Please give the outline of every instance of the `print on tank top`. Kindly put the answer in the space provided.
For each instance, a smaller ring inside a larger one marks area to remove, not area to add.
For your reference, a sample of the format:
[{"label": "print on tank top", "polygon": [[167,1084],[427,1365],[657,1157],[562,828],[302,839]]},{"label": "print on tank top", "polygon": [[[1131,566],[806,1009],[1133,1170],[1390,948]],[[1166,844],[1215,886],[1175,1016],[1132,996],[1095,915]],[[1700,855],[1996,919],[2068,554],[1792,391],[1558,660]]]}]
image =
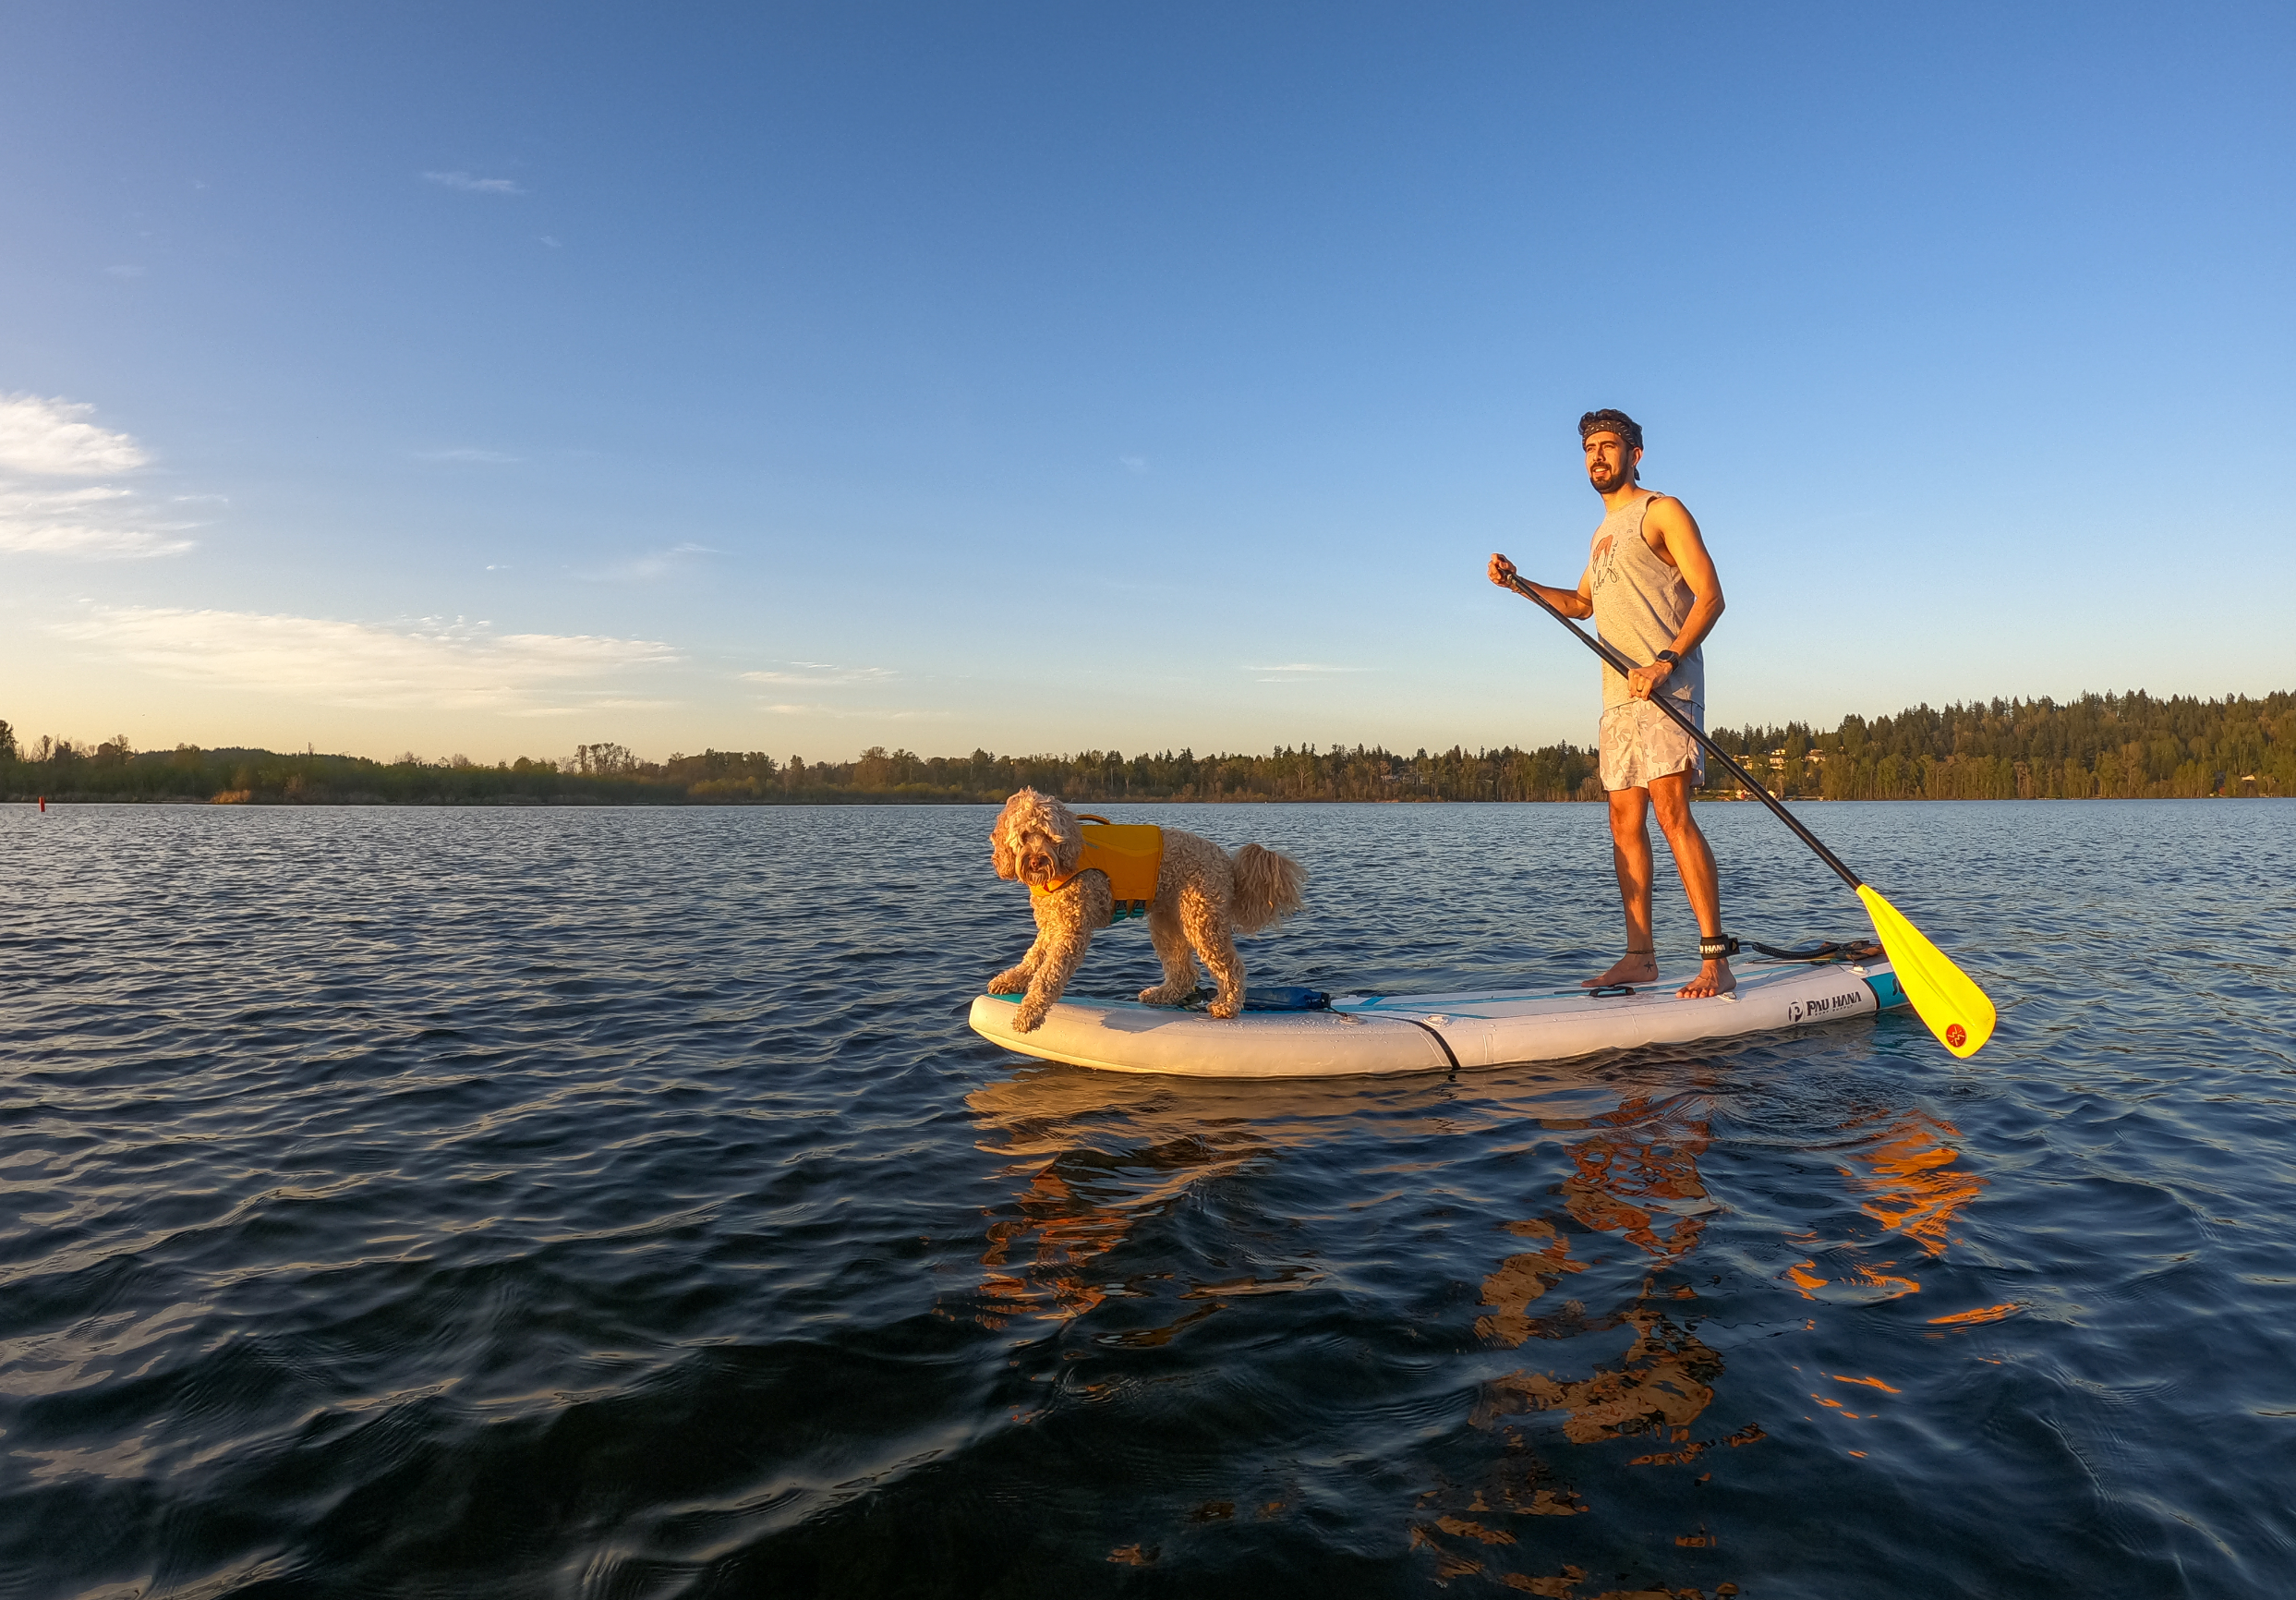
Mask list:
[{"label": "print on tank top", "polygon": [[[1591,540],[1588,569],[1589,588],[1598,636],[1637,664],[1652,661],[1660,649],[1668,648],[1688,616],[1696,598],[1677,569],[1650,549],[1643,528],[1649,507],[1659,495],[1650,491],[1632,504],[1608,513]],[[1662,694],[1686,705],[1704,706],[1703,647],[1690,650],[1669,676]],[[1607,708],[1630,698],[1625,676],[1603,665],[1603,703]]]}]

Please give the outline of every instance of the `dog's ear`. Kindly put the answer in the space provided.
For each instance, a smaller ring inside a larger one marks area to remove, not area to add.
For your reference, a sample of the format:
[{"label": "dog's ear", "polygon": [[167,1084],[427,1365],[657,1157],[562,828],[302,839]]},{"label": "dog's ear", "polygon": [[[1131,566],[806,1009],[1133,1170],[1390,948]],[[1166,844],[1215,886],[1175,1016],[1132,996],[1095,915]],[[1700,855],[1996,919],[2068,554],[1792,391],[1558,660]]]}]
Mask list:
[{"label": "dog's ear", "polygon": [[992,827],[991,838],[993,865],[999,878],[1009,880],[1017,878],[1019,869],[1018,857],[1010,841],[1011,824],[1016,809],[1029,792],[1025,790],[1009,797]]},{"label": "dog's ear", "polygon": [[1083,842],[1080,823],[1074,813],[1057,798],[1041,795],[1043,815],[1055,843],[1055,859],[1057,874],[1065,878],[1078,870]]}]

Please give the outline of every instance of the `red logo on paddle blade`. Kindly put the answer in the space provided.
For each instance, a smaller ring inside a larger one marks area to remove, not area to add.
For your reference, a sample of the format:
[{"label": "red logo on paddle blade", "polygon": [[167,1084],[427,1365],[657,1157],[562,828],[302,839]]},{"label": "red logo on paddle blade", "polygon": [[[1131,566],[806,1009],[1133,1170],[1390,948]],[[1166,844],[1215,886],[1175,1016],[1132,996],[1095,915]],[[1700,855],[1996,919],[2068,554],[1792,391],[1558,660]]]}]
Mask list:
[{"label": "red logo on paddle blade", "polygon": [[1965,1043],[1967,1036],[1963,1024],[1956,1023],[1949,1025],[1945,1035],[1945,1040],[1951,1048],[1958,1049]]}]

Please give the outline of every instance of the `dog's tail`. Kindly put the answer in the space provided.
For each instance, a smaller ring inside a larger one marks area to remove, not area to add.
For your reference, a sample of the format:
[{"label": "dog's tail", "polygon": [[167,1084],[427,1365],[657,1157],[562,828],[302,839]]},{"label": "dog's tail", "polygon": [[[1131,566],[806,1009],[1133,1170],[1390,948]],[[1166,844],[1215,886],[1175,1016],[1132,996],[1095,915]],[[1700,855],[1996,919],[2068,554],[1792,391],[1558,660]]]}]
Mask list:
[{"label": "dog's tail", "polygon": [[1303,909],[1302,889],[1307,876],[1304,868],[1290,857],[1255,843],[1246,843],[1233,853],[1234,891],[1231,915],[1234,927],[1239,932],[1254,932]]}]

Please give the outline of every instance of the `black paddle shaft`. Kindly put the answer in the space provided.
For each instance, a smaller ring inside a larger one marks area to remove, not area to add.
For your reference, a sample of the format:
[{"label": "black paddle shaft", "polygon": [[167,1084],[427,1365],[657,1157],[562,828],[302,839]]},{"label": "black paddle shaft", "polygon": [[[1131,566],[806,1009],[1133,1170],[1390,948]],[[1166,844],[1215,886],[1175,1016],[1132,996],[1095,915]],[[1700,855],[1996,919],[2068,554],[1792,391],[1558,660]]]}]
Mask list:
[{"label": "black paddle shaft", "polygon": [[[1819,858],[1855,890],[1862,886],[1862,880],[1736,760],[1722,749],[1665,696],[1654,694],[1650,698],[1669,717],[1745,784],[1804,842]],[[1634,665],[1599,636],[1587,634],[1518,575],[1510,580],[1510,587],[1537,604],[1623,676],[1634,670]]]}]

